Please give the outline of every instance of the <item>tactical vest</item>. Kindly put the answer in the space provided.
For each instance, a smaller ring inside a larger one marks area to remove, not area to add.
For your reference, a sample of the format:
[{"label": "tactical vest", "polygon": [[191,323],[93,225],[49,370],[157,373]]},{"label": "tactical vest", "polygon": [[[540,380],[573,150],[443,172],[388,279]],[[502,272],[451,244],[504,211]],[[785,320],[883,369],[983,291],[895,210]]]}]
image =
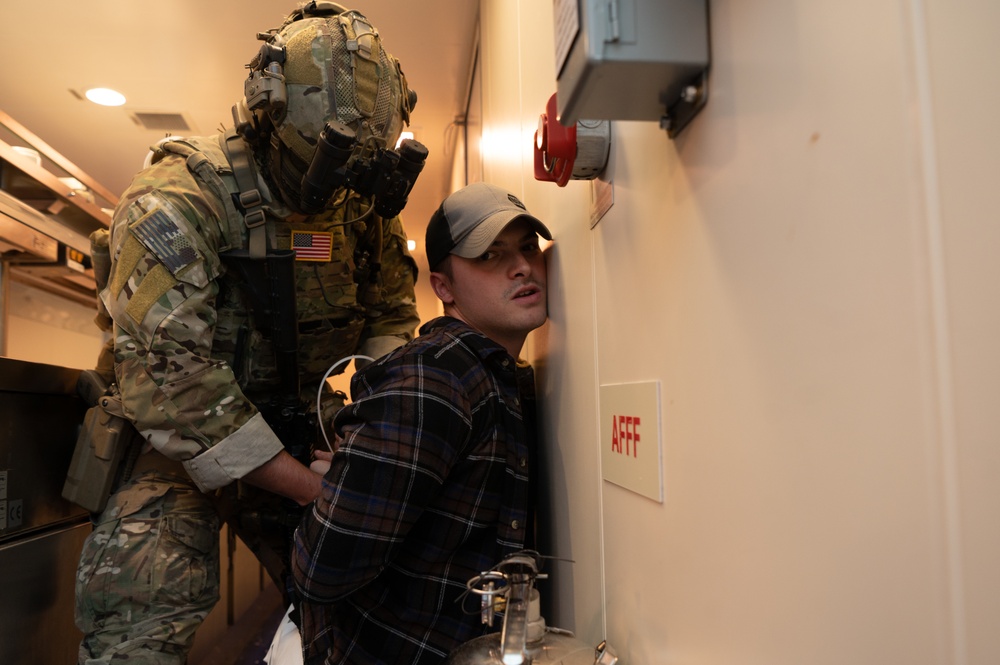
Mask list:
[{"label": "tactical vest", "polygon": [[[372,215],[365,221],[350,222],[360,217],[370,202],[354,193],[340,190],[324,211],[303,221],[287,221],[285,207],[267,202],[259,195],[257,170],[241,139],[231,132],[217,137],[195,137],[161,143],[159,153],[185,157],[188,168],[203,185],[207,197],[214,195],[225,209],[220,252],[248,248],[252,255],[263,256],[265,246],[278,250],[292,249],[292,237],[316,240],[321,254],[329,242],[329,260],[296,260],[294,296],[297,310],[298,366],[304,400],[314,401],[316,384],[333,363],[356,352],[368,317],[377,317],[383,304],[377,275],[371,275],[365,268],[378,264],[383,241],[381,219]],[[229,269],[219,277],[220,291],[216,303],[217,317],[212,356],[230,364],[244,393],[253,400],[272,391],[279,381],[279,371],[267,331],[253,319],[251,303],[242,278]],[[223,149],[229,139],[229,150]]]}]

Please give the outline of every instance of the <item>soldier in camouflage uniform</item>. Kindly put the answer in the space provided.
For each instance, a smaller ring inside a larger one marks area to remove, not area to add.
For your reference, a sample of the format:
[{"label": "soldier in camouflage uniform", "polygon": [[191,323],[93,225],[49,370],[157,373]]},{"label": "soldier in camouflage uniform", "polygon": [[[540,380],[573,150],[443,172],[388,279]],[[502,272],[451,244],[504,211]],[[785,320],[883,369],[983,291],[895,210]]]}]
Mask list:
[{"label": "soldier in camouflage uniform", "polygon": [[382,49],[377,33],[362,15],[330,3],[310,3],[292,13],[281,28],[270,31],[246,83],[246,96],[232,109],[238,133],[161,142],[122,197],[109,234],[110,275],[99,296],[113,325],[113,370],[125,417],[135,426],[138,457],[127,481],[113,491],[84,546],[77,576],[77,624],[84,634],[78,662],[184,663],[196,630],[219,598],[219,531],[222,520],[230,523],[282,585],[290,530],[268,531],[260,525],[289,515],[282,507],[307,505],[320,494],[320,477],[288,452],[270,415],[287,406],[288,367],[246,279],[228,258],[295,251],[293,299],[297,321],[284,321],[298,338],[296,407],[315,406],[320,381],[335,362],[357,353],[375,358],[411,339],[418,320],[414,296],[415,268],[399,216],[379,216],[372,196],[343,185],[316,200],[304,201],[303,180],[325,122],[337,119],[355,131],[360,144],[391,151],[415,101],[396,60]]}]

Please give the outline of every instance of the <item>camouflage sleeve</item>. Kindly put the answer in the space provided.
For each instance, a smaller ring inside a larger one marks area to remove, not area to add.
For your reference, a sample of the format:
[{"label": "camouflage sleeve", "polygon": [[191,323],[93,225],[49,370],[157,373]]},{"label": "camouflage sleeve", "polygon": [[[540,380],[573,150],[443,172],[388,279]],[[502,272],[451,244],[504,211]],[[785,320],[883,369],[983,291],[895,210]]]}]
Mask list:
[{"label": "camouflage sleeve", "polygon": [[283,449],[280,442],[241,391],[228,364],[210,357],[216,320],[215,303],[221,264],[218,254],[218,220],[210,203],[199,198],[194,184],[189,196],[177,196],[185,184],[169,181],[170,187],[133,186],[117,209],[112,232],[112,267],[110,281],[101,296],[115,323],[116,375],[126,413],[149,443],[170,458],[182,461],[192,478],[203,491],[221,487],[262,465]]},{"label": "camouflage sleeve", "polygon": [[415,286],[418,271],[417,266],[407,247],[407,238],[399,216],[384,221],[381,273],[384,303],[378,316],[370,318],[363,335],[365,341],[380,337],[397,337],[404,343],[413,339],[415,330],[419,323],[419,318],[416,307]]}]

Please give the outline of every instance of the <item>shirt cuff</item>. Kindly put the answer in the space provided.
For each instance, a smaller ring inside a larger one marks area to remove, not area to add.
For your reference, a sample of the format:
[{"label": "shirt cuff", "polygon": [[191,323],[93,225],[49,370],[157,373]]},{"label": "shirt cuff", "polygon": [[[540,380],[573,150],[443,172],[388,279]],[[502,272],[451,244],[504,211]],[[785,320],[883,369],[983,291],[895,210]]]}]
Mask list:
[{"label": "shirt cuff", "polygon": [[268,425],[261,414],[257,413],[246,423],[232,434],[198,456],[183,462],[185,469],[200,490],[206,492],[222,487],[240,478],[269,461],[283,449],[283,445]]}]

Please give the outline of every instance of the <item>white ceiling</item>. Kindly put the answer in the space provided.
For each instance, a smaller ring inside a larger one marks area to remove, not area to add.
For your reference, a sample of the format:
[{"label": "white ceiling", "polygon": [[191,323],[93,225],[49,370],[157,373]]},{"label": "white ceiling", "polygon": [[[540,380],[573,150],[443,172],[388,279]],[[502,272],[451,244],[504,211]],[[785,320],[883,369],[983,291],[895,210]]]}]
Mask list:
[{"label": "white ceiling", "polygon": [[[0,41],[5,55],[0,76],[0,108],[117,195],[141,166],[149,146],[168,132],[144,129],[132,119],[135,112],[180,114],[191,123],[194,135],[214,133],[221,125],[232,125],[231,107],[243,92],[245,66],[260,48],[255,35],[278,25],[297,2],[265,0],[4,0],[0,9]],[[474,0],[359,0],[340,3],[364,13],[380,32],[386,49],[399,59],[411,87],[419,96],[410,127],[431,153],[403,214],[410,236],[422,242],[426,221],[447,191],[450,169],[452,124],[464,111],[479,3]],[[128,101],[123,107],[101,107],[77,97],[90,87],[111,87],[123,93]]]}]

